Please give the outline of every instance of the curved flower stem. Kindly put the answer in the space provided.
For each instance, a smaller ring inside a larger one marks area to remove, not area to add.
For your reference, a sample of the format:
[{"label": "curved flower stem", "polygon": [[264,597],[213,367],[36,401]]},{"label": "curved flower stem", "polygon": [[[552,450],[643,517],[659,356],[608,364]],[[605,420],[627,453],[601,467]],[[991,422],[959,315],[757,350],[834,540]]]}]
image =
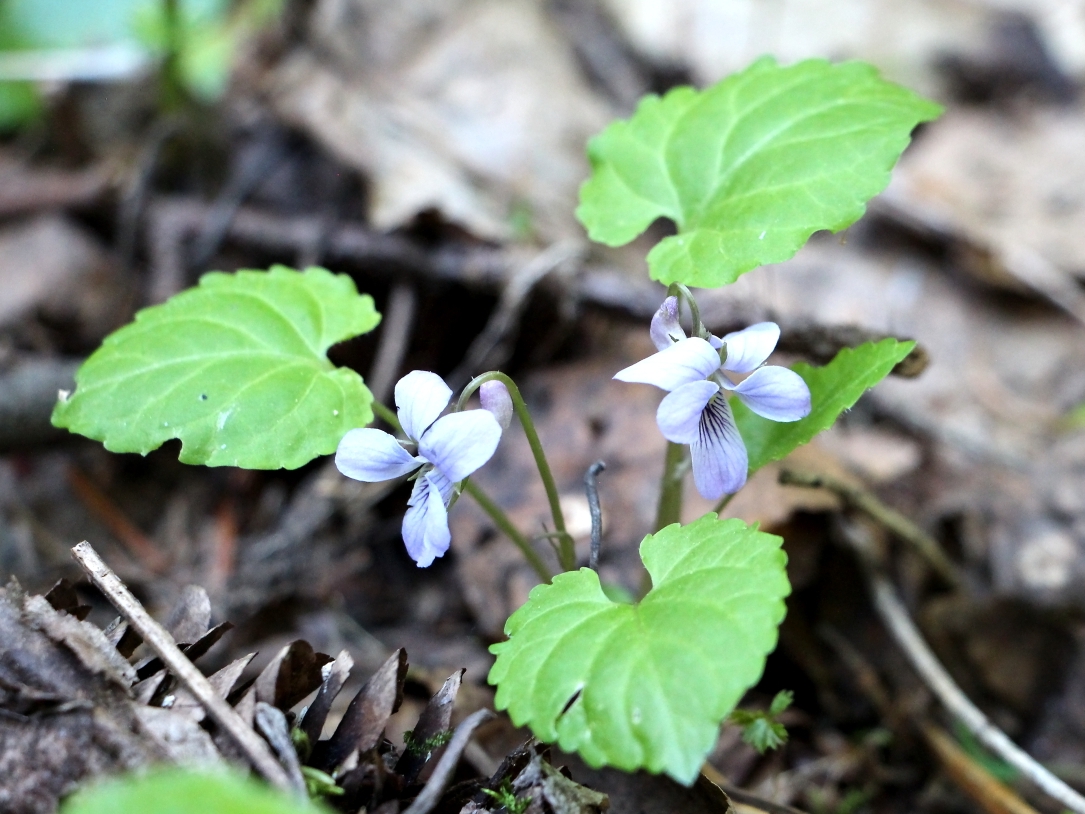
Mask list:
[{"label": "curved flower stem", "polygon": [[463,484],[463,491],[471,496],[504,534],[520,549],[528,563],[532,566],[543,582],[548,583],[552,582],[552,575],[540,556],[533,548],[529,540],[519,531],[500,507],[476,485],[467,479]]},{"label": "curved flower stem", "polygon": [[526,405],[518,388],[510,377],[498,371],[491,371],[475,377],[464,389],[457,402],[455,409],[459,411],[463,409],[471,395],[484,383],[495,380],[502,382],[509,391],[515,410],[529,444],[546,491],[557,535],[559,539],[558,556],[563,572],[576,569],[576,557],[572,538],[567,532],[556,485],[535,427]]},{"label": "curved flower stem", "polygon": [[703,337],[707,336],[707,330],[702,321],[699,307],[690,289],[685,284],[675,283],[674,286],[676,293],[686,304],[690,311],[691,321],[691,335]]}]

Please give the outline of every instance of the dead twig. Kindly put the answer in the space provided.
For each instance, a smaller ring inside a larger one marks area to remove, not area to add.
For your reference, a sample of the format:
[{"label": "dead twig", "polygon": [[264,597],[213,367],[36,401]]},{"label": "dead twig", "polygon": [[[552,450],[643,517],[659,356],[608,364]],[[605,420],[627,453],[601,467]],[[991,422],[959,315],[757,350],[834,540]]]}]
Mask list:
[{"label": "dead twig", "polygon": [[[374,271],[388,275],[404,273],[423,279],[455,281],[475,286],[494,287],[507,277],[509,264],[508,254],[496,249],[449,250],[427,251],[405,237],[377,233],[356,224],[338,224],[329,231],[326,217],[321,215],[285,216],[242,205],[236,211],[226,230],[225,238],[273,253],[300,256],[311,254],[313,245],[321,243],[328,258],[351,261]],[[201,233],[212,206],[192,198],[161,196],[148,209],[148,238],[153,275],[178,279],[182,287],[188,283],[184,270],[188,268],[186,245]]]},{"label": "dead twig", "polygon": [[256,769],[273,785],[290,792],[292,784],[285,770],[275,758],[267,744],[214,689],[208,680],[180,650],[168,632],[151,617],[112,570],[107,567],[88,542],[83,541],[72,549],[73,556],[91,580],[179,681],[238,746]]},{"label": "dead twig", "polygon": [[956,784],[989,814],[1039,814],[1014,791],[1000,782],[970,756],[940,727],[925,721],[917,721],[901,713],[893,703],[888,690],[873,666],[860,651],[837,630],[829,625],[822,625],[817,632],[835,650],[854,677],[859,688],[875,706],[882,718],[895,733],[905,733],[917,729],[944,770]]},{"label": "dead twig", "polygon": [[[324,215],[281,215],[249,206],[240,206],[226,230],[226,239],[273,254],[291,254],[298,258],[311,254],[314,243],[320,243],[326,257],[334,261],[349,261],[372,273],[399,280],[405,276],[418,282],[451,281],[476,290],[494,291],[504,285],[518,265],[517,256],[507,250],[484,247],[442,247],[430,252],[403,236],[377,233],[357,224],[339,222],[330,229]],[[177,276],[177,268],[187,268],[187,244],[198,236],[211,205],[193,198],[161,195],[150,204],[147,215],[147,240],[153,274],[178,278],[187,284],[183,271]],[[667,293],[665,288],[657,283],[631,277],[627,272],[606,268],[585,268],[571,284],[577,301],[622,312],[639,319],[650,319]],[[717,318],[744,324],[765,316],[761,310],[752,310],[707,292],[704,296],[717,304],[713,311]]]},{"label": "dead twig", "polygon": [[1051,773],[1015,744],[977,708],[957,685],[929,648],[912,621],[890,582],[882,575],[870,570],[868,576],[876,610],[892,636],[924,682],[934,693],[954,718],[960,721],[985,746],[1035,784],[1038,788],[1076,814],[1085,814],[1085,798]]},{"label": "dead twig", "polygon": [[448,378],[450,386],[457,389],[467,383],[472,376],[482,371],[499,367],[509,358],[528,296],[545,277],[566,263],[579,259],[585,248],[578,242],[562,242],[550,246],[513,274],[504,288],[498,303],[482,332],[473,341],[463,361]]},{"label": "dead twig", "polygon": [[967,754],[947,732],[932,724],[925,724],[921,728],[924,738],[944,769],[959,786],[989,814],[1039,814],[1036,810],[1011,789],[999,781]]},{"label": "dead twig", "polygon": [[957,566],[950,560],[936,540],[927,534],[908,518],[885,504],[870,492],[827,475],[799,472],[785,468],[780,471],[779,480],[780,484],[812,488],[824,488],[839,496],[847,506],[858,510],[867,515],[914,548],[941,578],[955,588],[960,588],[965,584]]},{"label": "dead twig", "polygon": [[[273,128],[255,141],[250,150],[244,153],[211,206],[193,249],[191,263],[193,268],[203,268],[213,257],[228,233],[231,222],[244,201],[276,168],[282,162],[287,150],[284,135]],[[152,292],[152,301],[162,301],[177,292],[164,290],[160,292]]]},{"label": "dead twig", "polygon": [[702,776],[721,790],[735,803],[740,804],[734,808],[742,814],[751,810],[765,812],[769,814],[806,814],[799,809],[769,800],[745,790],[735,787],[728,782],[726,777],[710,763],[705,763],[701,772]]},{"label": "dead twig", "polygon": [[408,283],[399,283],[392,288],[383,316],[379,343],[368,381],[368,385],[375,401],[385,403],[401,368],[408,349],[416,311],[418,298],[414,287]]},{"label": "dead twig", "polygon": [[[1044,792],[1077,814],[1085,814],[1085,798],[1051,773],[1015,744],[976,707],[958,686],[930,649],[917,629],[891,583],[881,572],[881,566],[867,544],[853,535],[844,534],[843,538],[857,555],[866,575],[876,610],[891,635],[928,688],[936,695],[950,714],[964,725],[985,746],[1012,766]],[[882,504],[870,494],[862,510],[894,532],[900,533],[885,522],[904,521],[902,528],[909,533],[910,521]],[[830,488],[829,483],[840,485],[833,479],[781,470],[780,483]],[[848,502],[850,496],[867,494],[848,486],[846,491],[836,491]],[[917,538],[913,533],[913,545]]]},{"label": "dead twig", "polygon": [[236,565],[239,530],[238,516],[236,502],[232,496],[227,496],[219,505],[214,514],[214,522],[212,538],[212,553],[207,580],[207,585],[210,593],[218,598],[227,585]]},{"label": "dead twig", "polygon": [[108,166],[96,165],[86,169],[74,172],[68,171],[6,167],[0,168],[0,219],[46,210],[87,207],[97,203],[109,193],[113,186],[113,173]]},{"label": "dead twig", "polygon": [[1085,295],[1071,273],[1052,262],[1039,251],[1015,238],[1003,235],[996,227],[974,224],[962,230],[931,212],[908,196],[892,190],[871,202],[871,211],[883,216],[921,234],[932,235],[957,247],[959,253],[971,258],[969,265],[995,266],[1002,273],[1023,286],[1045,298],[1081,323],[1085,325]]},{"label": "dead twig", "polygon": [[177,117],[169,116],[157,120],[148,132],[123,189],[118,209],[117,253],[123,265],[129,268],[134,264],[139,228],[161,153],[165,143],[181,130],[181,122]]}]

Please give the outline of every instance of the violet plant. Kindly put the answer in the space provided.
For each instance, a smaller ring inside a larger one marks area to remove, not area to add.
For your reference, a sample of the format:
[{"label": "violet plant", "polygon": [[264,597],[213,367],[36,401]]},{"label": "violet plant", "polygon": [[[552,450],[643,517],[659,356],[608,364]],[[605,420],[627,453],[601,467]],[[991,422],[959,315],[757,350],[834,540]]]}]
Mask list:
[{"label": "violet plant", "polygon": [[[656,418],[667,445],[655,530],[639,547],[648,577],[637,602],[611,599],[594,570],[580,566],[563,518],[556,484],[525,402],[511,378],[495,370],[476,377],[446,410],[454,394],[434,372],[411,371],[395,387],[396,412],[375,402],[357,373],[331,365],[325,354],[332,344],[371,330],[380,321],[369,296],[358,294],[350,278],[320,269],[205,274],[197,287],[139,313],[134,323],[115,332],[79,371],[75,393],[61,395],[53,423],[103,442],[110,450],[145,453],[172,438],[180,439],[183,462],[258,468],[293,468],[334,451],[340,471],[359,480],[415,479],[402,530],[408,553],[424,568],[449,549],[448,511],[463,492],[473,497],[537,570],[541,582],[508,621],[488,680],[497,687],[496,705],[543,740],[580,753],[589,765],[664,772],[683,783],[693,783],[722,723],[759,676],[776,642],[789,588],[780,538],[717,513],[752,473],[824,431],[910,352],[913,343],[889,339],[843,350],[825,367],[766,365],[781,329],[767,322],[716,338],[702,322],[693,287],[721,287],[760,265],[787,260],[818,230],[840,231],[862,216],[867,201],[883,189],[916,124],[939,116],[940,107],[882,79],[870,65],[811,60],[784,67],[767,58],[703,91],[683,87],[644,99],[630,119],[613,123],[588,145],[592,174],[582,187],[578,216],[592,238],[608,245],[626,244],[662,216],[678,228],[648,253],[649,274],[669,289],[649,329],[659,352],[614,374],[619,381],[650,384],[665,390]],[[554,529],[519,529],[469,477],[490,459],[514,411],[527,437],[550,503]],[[691,467],[697,491],[721,506],[691,523],[681,524],[683,482]],[[538,549],[551,542],[561,571],[555,576]],[[398,435],[368,427],[375,413]],[[484,410],[464,409],[478,391]],[[683,307],[689,314],[689,335],[678,318]]]}]

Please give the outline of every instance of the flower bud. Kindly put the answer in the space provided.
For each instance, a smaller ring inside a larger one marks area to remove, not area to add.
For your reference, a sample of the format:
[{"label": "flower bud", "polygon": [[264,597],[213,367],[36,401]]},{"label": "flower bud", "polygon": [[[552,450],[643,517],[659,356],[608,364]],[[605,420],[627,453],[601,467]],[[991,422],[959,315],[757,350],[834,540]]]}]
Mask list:
[{"label": "flower bud", "polygon": [[497,380],[484,382],[479,389],[479,394],[482,407],[494,415],[502,429],[507,429],[511,421],[513,410],[513,406],[510,394],[505,384]]},{"label": "flower bud", "polygon": [[676,340],[685,338],[685,333],[680,324],[679,317],[678,297],[671,296],[666,298],[652,319],[650,327],[650,336],[657,349],[661,351],[672,345]]}]

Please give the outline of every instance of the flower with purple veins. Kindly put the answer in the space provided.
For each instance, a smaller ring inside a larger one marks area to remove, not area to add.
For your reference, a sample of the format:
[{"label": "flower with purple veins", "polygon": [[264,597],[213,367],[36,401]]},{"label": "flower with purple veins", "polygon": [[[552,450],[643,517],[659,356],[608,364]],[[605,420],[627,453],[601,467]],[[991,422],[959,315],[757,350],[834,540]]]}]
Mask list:
[{"label": "flower with purple veins", "polygon": [[[687,338],[679,322],[677,298],[668,297],[652,320],[650,335],[659,352],[615,374],[615,380],[651,384],[669,392],[657,409],[657,423],[663,435],[671,442],[691,445],[694,481],[701,496],[713,501],[738,490],[747,481],[748,455],[725,393],[731,392],[755,413],[773,421],[789,422],[804,418],[811,410],[810,391],[801,377],[787,368],[763,365],[779,341],[779,326],[770,322],[759,323],[720,338]],[[749,374],[738,382],[734,374]]]},{"label": "flower with purple veins", "polygon": [[[446,512],[454,492],[454,485],[474,472],[491,458],[500,440],[501,428],[494,416],[486,410],[471,410],[440,416],[454,393],[434,372],[412,371],[396,383],[394,394],[398,417],[409,442],[401,442],[387,432],[370,428],[352,429],[340,440],[335,459],[337,468],[346,476],[365,482],[389,480],[416,472],[414,486],[403,521],[402,534],[408,553],[420,567],[426,567],[448,550],[451,539]],[[405,443],[415,447],[417,454],[413,455],[404,447]]]}]

